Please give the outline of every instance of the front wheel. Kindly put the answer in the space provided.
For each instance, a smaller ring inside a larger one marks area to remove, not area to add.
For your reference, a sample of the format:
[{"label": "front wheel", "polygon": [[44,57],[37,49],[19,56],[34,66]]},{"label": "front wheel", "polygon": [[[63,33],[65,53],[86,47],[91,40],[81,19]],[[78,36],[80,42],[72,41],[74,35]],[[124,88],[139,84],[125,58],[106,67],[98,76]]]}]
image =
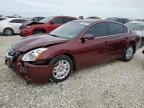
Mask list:
[{"label": "front wheel", "polygon": [[61,55],[56,57],[50,61],[50,64],[54,65],[54,67],[50,77],[50,81],[55,82],[61,82],[67,79],[72,71],[73,71],[73,63],[70,57],[69,57],[65,55]]},{"label": "front wheel", "polygon": [[5,28],[7,29],[3,29],[5,30],[3,31],[5,36],[12,36],[14,33],[12,29],[10,28]]},{"label": "front wheel", "polygon": [[123,53],[122,60],[126,62],[131,60],[133,56],[134,52],[134,46],[130,44],[129,44],[126,48]]}]

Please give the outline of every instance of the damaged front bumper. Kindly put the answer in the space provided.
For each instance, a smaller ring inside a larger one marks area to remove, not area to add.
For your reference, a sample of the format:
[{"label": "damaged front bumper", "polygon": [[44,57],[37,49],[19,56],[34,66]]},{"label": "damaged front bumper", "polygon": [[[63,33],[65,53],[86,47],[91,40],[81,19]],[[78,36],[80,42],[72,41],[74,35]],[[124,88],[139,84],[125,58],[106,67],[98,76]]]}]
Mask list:
[{"label": "damaged front bumper", "polygon": [[17,60],[13,62],[11,59],[12,58],[7,58],[6,56],[5,60],[5,64],[10,68],[13,70],[19,75],[27,81],[35,83],[44,83],[48,82],[48,80],[50,76],[50,75],[52,72],[54,66],[49,64],[47,65],[36,65],[25,62],[24,62]]}]

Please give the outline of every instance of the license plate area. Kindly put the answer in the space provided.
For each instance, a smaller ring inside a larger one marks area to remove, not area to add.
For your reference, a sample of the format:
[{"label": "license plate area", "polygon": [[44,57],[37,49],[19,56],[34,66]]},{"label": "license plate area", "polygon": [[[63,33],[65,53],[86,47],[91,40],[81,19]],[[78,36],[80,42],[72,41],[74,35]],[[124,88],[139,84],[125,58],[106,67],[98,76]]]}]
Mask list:
[{"label": "license plate area", "polygon": [[9,67],[12,67],[13,65],[13,58],[6,58],[5,64]]},{"label": "license plate area", "polygon": [[12,61],[9,59],[7,59],[6,62],[6,64],[8,67],[12,67]]}]

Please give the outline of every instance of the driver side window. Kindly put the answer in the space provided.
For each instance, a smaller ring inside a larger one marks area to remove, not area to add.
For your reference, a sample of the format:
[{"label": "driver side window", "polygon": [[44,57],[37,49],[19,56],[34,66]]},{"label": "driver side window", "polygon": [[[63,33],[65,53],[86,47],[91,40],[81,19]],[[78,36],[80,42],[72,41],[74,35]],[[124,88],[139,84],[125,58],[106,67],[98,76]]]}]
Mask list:
[{"label": "driver side window", "polygon": [[108,30],[108,26],[106,22],[100,22],[102,23],[98,23],[92,26],[87,32],[87,34],[92,34],[96,37],[100,37],[109,35]]}]

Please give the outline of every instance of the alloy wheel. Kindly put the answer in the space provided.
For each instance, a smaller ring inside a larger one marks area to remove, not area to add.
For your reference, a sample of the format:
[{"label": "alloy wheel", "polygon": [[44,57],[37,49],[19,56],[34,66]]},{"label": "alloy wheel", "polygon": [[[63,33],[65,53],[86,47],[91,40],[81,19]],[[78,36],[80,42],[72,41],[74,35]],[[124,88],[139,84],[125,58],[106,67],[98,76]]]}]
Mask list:
[{"label": "alloy wheel", "polygon": [[133,55],[134,51],[132,47],[129,47],[126,51],[126,59],[130,59]]},{"label": "alloy wheel", "polygon": [[54,69],[53,70],[53,75],[56,79],[60,80],[58,79],[63,79],[68,75],[70,71],[70,67],[71,67],[69,62],[66,60],[62,60],[58,61],[55,65]]}]

